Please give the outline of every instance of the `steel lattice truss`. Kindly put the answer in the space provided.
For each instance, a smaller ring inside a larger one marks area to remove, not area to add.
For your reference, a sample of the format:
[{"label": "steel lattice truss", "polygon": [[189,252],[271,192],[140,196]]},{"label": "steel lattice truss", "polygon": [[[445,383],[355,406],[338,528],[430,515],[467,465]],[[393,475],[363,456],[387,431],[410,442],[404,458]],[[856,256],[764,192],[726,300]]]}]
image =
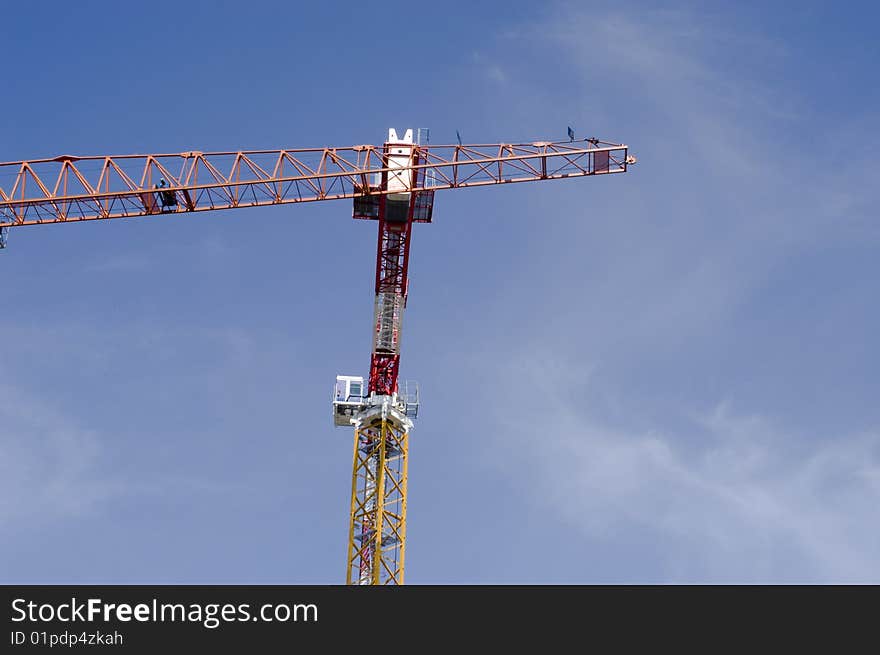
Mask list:
[{"label": "steel lattice truss", "polygon": [[405,543],[408,442],[408,434],[405,428],[396,421],[379,419],[369,425],[356,428],[347,566],[347,584],[403,584]]},{"label": "steel lattice truss", "polygon": [[[78,157],[68,156],[0,164],[0,227],[193,212],[371,196],[389,193],[378,181],[388,176],[383,146],[364,145],[351,147],[230,152]],[[633,163],[626,146],[590,139],[581,141],[431,146],[417,146],[419,163],[411,167],[417,182],[409,191],[426,191],[626,172],[627,165]]]}]

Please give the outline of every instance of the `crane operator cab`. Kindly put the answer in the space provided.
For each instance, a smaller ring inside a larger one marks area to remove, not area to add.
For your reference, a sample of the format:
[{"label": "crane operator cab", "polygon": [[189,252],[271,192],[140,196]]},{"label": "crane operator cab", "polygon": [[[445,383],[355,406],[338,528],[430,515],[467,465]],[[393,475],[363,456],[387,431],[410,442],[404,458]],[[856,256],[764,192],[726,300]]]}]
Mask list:
[{"label": "crane operator cab", "polygon": [[338,375],[336,379],[332,401],[334,424],[338,426],[351,425],[351,419],[362,409],[365,404],[367,392],[363,376],[352,376]]}]

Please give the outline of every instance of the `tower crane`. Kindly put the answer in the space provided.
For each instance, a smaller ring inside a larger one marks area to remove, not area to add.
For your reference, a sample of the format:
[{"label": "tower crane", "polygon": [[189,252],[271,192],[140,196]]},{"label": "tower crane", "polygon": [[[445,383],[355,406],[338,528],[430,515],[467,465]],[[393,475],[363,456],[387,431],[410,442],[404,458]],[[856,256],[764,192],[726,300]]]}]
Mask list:
[{"label": "tower crane", "polygon": [[575,139],[570,127],[568,141],[484,144],[430,145],[425,137],[428,131],[407,129],[401,137],[391,128],[383,145],[205,153],[197,151],[165,154],[109,156],[69,156],[0,163],[0,249],[6,246],[10,229],[26,226],[198,212],[343,199],[353,200],[353,219],[378,221],[372,352],[368,377],[338,375],[331,402],[334,424],[354,427],[354,447],[346,572],[347,584],[403,584],[406,534],[408,440],[419,406],[418,385],[398,380],[402,320],[407,298],[409,254],[414,223],[432,223],[435,191],[441,190],[623,173],[636,161],[626,146],[593,138]]}]

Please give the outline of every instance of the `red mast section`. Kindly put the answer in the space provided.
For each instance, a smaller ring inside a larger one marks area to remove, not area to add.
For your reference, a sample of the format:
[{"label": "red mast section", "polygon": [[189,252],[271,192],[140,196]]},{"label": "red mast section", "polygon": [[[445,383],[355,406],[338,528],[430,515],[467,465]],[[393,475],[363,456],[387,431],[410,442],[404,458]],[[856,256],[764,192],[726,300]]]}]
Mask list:
[{"label": "red mast section", "polygon": [[391,128],[388,140],[384,145],[382,172],[379,184],[384,194],[367,196],[361,202],[355,201],[354,218],[379,218],[376,272],[373,345],[367,393],[390,396],[397,393],[402,321],[408,289],[408,264],[413,222],[430,222],[433,204],[433,191],[412,191],[424,185],[424,169],[413,168],[424,163],[418,144],[413,143],[412,130],[407,130],[402,140]]}]

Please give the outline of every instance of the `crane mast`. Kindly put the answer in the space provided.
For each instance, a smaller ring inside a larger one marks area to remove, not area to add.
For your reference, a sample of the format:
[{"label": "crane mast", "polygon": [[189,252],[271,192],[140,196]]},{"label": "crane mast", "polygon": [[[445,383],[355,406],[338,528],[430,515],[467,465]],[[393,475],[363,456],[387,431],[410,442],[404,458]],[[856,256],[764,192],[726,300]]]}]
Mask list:
[{"label": "crane mast", "polygon": [[434,192],[440,190],[626,172],[635,161],[626,146],[592,138],[567,141],[508,144],[426,145],[409,129],[401,136],[392,128],[383,146],[362,145],[345,148],[318,148],[204,153],[197,151],[167,154],[81,157],[66,156],[0,164],[0,248],[6,247],[10,227],[195,212],[352,198],[354,219],[378,221],[372,350],[368,377],[338,374],[331,401],[334,425],[355,428],[346,578],[348,585],[402,584],[404,580],[409,433],[418,414],[420,399],[417,383],[398,381],[403,313],[407,302],[410,245],[414,223],[432,223]]},{"label": "crane mast", "polygon": [[[413,131],[408,129],[401,139],[392,127],[384,147],[383,171],[377,186],[389,193],[379,196],[374,212],[378,221],[378,238],[375,285],[373,346],[365,397],[349,418],[355,429],[355,438],[346,580],[348,584],[402,584],[404,572],[408,443],[412,422],[417,412],[417,399],[398,394],[401,328],[408,286],[408,264],[413,222],[417,206],[431,208],[434,194],[423,191],[424,202],[418,202],[419,194],[411,191],[418,186],[419,147],[413,141]],[[363,217],[372,209],[356,201],[352,216]]]}]

